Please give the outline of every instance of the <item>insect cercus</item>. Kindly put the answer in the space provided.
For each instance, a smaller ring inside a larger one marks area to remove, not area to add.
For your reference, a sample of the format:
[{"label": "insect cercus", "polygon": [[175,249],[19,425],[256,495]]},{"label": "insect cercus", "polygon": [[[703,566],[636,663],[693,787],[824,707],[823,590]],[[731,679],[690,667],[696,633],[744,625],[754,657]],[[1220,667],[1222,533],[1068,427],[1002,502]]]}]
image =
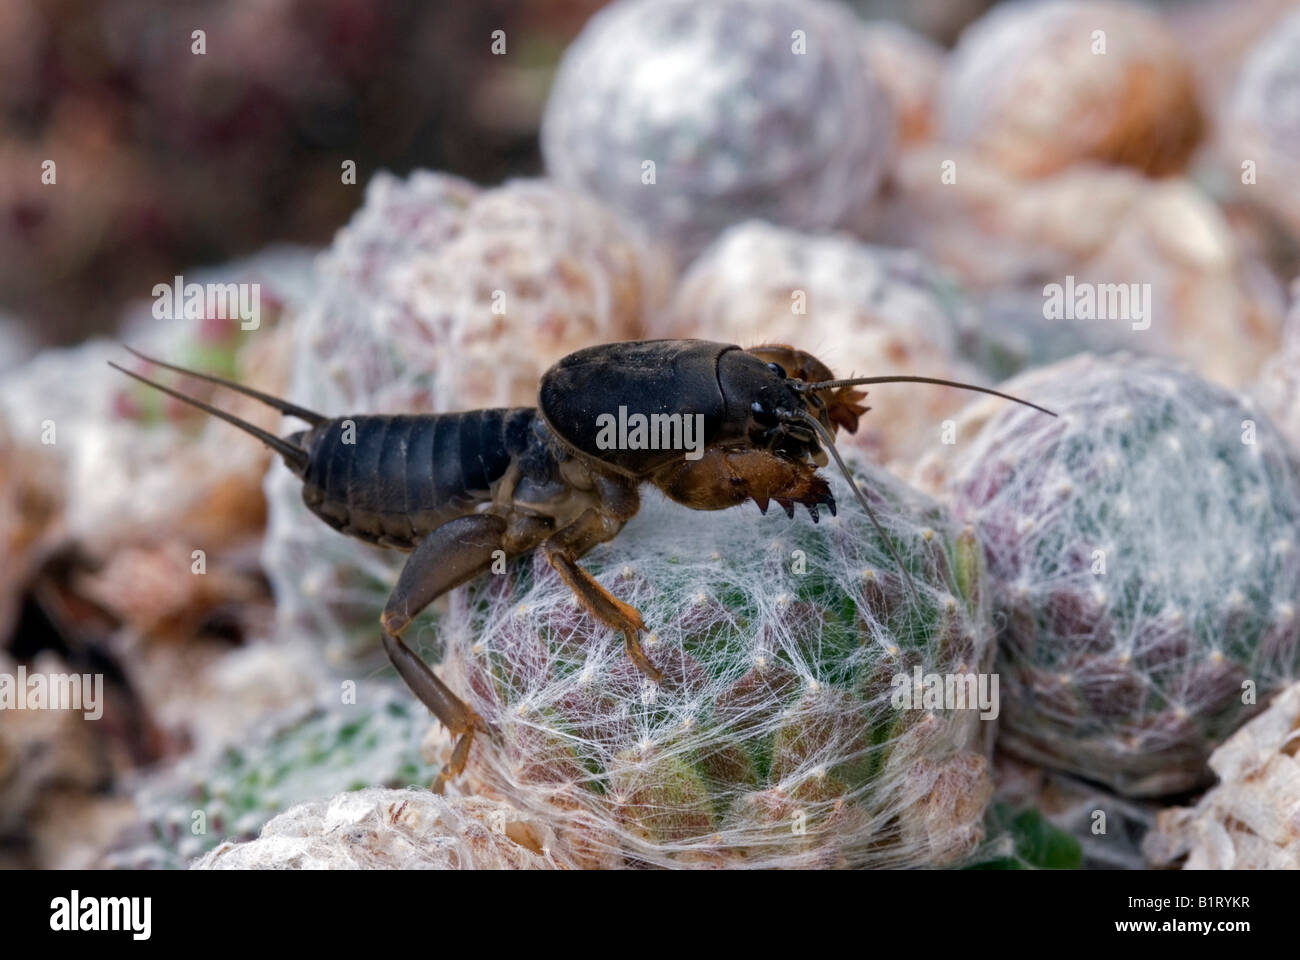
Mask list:
[{"label": "insect cercus", "polygon": [[[833,458],[874,524],[875,516],[832,442],[837,429],[856,431],[865,395],[856,386],[896,382],[930,383],[984,392],[1056,414],[995,390],[941,379],[911,376],[838,379],[814,356],[786,345],[747,348],[701,340],[651,340],[598,345],[567,355],[542,375],[537,407],[477,410],[457,413],[325,416],[238,384],[135,354],[154,365],[240,391],[310,425],[283,438],[112,363],[116,369],[241,428],[274,449],[303,484],[304,503],[339,532],[410,554],[380,618],[384,649],[411,690],[458,738],[450,761],[434,783],[438,790],[465,767],[474,733],[488,727],[400,638],[413,619],[436,598],[489,568],[497,550],[515,556],[539,548],[587,612],[624,636],[627,654],[646,676],[662,679],[638,642],[644,624],[637,610],[616,598],[577,563],[588,550],[614,537],[639,508],[639,486],[651,483],[674,501],[696,510],[719,510],[753,499],[764,512],[773,499],[793,518],[794,504],[803,504],[816,522],[820,506],[836,511],[829,484],[815,472]],[[651,419],[680,414],[703,427],[691,458],[667,445],[610,445],[600,433],[612,412]]]}]

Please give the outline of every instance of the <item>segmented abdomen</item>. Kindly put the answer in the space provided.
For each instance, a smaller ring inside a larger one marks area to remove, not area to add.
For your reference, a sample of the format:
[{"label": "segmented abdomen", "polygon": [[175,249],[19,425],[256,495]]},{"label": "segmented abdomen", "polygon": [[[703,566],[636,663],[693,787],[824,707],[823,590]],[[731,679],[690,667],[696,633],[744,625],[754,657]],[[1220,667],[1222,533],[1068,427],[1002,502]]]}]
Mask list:
[{"label": "segmented abdomen", "polygon": [[536,411],[531,408],[510,408],[435,415],[382,415],[341,418],[313,429],[303,439],[311,458],[304,476],[303,500],[316,514],[340,531],[363,539],[409,549],[426,534],[451,519],[473,512],[477,505],[491,498],[492,485],[506,472],[512,458],[524,450]]}]

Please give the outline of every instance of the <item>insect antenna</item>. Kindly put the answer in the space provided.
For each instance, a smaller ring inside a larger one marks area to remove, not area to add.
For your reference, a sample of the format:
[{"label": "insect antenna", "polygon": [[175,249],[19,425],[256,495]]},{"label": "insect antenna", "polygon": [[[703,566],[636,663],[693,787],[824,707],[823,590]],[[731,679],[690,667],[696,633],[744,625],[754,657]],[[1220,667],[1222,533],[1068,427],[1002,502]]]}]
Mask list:
[{"label": "insect antenna", "polygon": [[[291,467],[301,474],[307,467],[309,454],[303,449],[242,419],[197,399],[188,396],[109,361],[109,366],[164,393],[229,423],[258,439],[281,455]],[[197,374],[190,374],[204,379],[216,379]],[[168,367],[177,370],[182,368]]]},{"label": "insect antenna", "polygon": [[816,418],[804,411],[795,411],[795,417],[810,426],[817,434],[828,449],[842,474],[850,486],[884,544],[895,564],[903,575],[914,602],[920,607],[919,597],[910,574],[903,564],[887,534],[835,446],[832,435]]},{"label": "insect antenna", "polygon": [[138,358],[165,369],[231,389],[260,401],[286,414],[299,418],[314,426],[318,426],[328,422],[328,418],[305,408],[238,383],[208,374],[167,363],[148,356],[128,346],[123,345],[126,350]]},{"label": "insect antenna", "polygon": [[952,387],[986,394],[1009,400],[1055,417],[1059,416],[1055,412],[1026,400],[989,388],[945,379],[908,375],[900,376],[852,378],[815,382],[811,382],[790,378],[786,382],[798,392],[811,392],[851,386],[894,383],[924,383]]}]

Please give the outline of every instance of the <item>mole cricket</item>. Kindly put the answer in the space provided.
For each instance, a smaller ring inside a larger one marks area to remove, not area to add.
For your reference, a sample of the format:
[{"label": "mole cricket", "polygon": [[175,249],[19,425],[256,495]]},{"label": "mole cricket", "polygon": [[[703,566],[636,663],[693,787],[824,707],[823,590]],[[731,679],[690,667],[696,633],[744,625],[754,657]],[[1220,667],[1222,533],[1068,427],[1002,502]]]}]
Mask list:
[{"label": "mole cricket", "polygon": [[[638,611],[615,597],[577,563],[592,548],[615,537],[640,507],[639,487],[650,483],[672,500],[694,510],[719,510],[753,500],[764,513],[774,500],[793,518],[795,504],[802,504],[815,522],[823,505],[834,514],[837,507],[827,482],[815,472],[832,457],[879,533],[884,532],[833,443],[837,429],[856,431],[866,395],[857,386],[903,382],[941,385],[991,394],[1056,416],[1045,408],[985,387],[920,376],[834,378],[828,366],[804,351],[785,345],[739,346],[700,340],[653,340],[601,344],[567,355],[542,375],[537,406],[432,414],[386,414],[328,417],[242,385],[130,352],[153,365],[238,391],[308,424],[308,429],[279,437],[210,405],[112,363],[113,368],[242,429],[272,448],[303,483],[302,498],[311,511],[341,533],[410,554],[379,620],[385,652],[410,689],[457,738],[451,759],[432,785],[438,792],[464,769],[475,733],[492,731],[401,638],[413,619],[438,597],[488,569],[498,551],[512,557],[539,549],[587,613],[624,636],[626,652],[640,671],[657,682],[663,678],[639,644],[644,624]],[[676,414],[703,426],[689,456],[663,445],[610,448],[602,426],[615,411],[662,423]]]}]

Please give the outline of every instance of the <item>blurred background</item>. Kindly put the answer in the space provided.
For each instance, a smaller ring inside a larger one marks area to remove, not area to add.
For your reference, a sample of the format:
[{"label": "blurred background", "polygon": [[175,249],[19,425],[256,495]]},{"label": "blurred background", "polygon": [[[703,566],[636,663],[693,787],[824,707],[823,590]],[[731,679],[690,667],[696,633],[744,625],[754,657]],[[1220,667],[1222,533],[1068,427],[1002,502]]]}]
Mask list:
[{"label": "blurred background", "polygon": [[[0,173],[3,226],[0,236],[0,305],[41,342],[72,343],[90,333],[113,329],[123,302],[145,295],[156,277],[245,254],[274,241],[324,244],[361,201],[361,191],[340,184],[340,163],[355,161],[362,185],[376,168],[403,173],[417,167],[445,170],[488,183],[539,170],[535,132],[550,72],[565,45],[599,3],[587,1],[455,3],[329,0],[322,2],[56,2],[13,0],[0,9]],[[59,161],[59,190],[47,190],[27,173],[49,157]],[[515,41],[509,57],[492,57],[483,39],[504,28]],[[191,31],[204,30],[208,54],[192,54]]]},{"label": "blurred background", "polygon": [[[0,866],[180,866],[226,836],[249,837],[283,806],[362,783],[405,783],[431,777],[443,747],[376,657],[376,620],[397,561],[341,538],[303,513],[290,477],[252,443],[116,376],[103,361],[125,359],[114,340],[270,390],[328,413],[444,409],[530,402],[540,371],[587,343],[651,335],[798,342],[849,375],[891,370],[995,383],[1027,367],[1115,346],[1173,357],[1227,387],[1251,387],[1293,442],[1300,435],[1289,289],[1300,261],[1300,35],[1295,4],[1278,1],[1062,4],[1040,17],[979,0],[827,0],[811,34],[831,50],[814,76],[763,69],[764,34],[745,19],[712,23],[714,53],[693,63],[688,26],[667,22],[646,40],[681,56],[641,75],[636,32],[585,24],[605,5],[597,0],[5,0],[0,5],[0,668],[88,671],[106,676],[105,720],[89,725],[69,714],[0,715]],[[1160,325],[1137,339],[1128,326],[1045,323],[1041,287],[1066,276],[1153,284]],[[909,476],[963,396],[940,391],[879,402],[857,448]],[[158,316],[155,285],[190,282],[257,284],[262,315],[253,331],[228,315]],[[343,676],[377,691],[359,735],[322,705]],[[1061,36],[1085,36],[1097,21],[1107,26],[1107,67],[1060,53]],[[662,189],[647,207],[638,163],[655,152]],[[250,402],[222,397],[224,406],[273,430],[281,425]],[[811,291],[815,309],[790,320],[793,290]],[[736,109],[693,111],[694,90]],[[189,829],[196,803],[210,815],[205,834]],[[1245,182],[1244,160],[1267,174]]]},{"label": "blurred background", "polygon": [[[26,345],[72,342],[116,327],[124,303],[146,296],[159,277],[245,255],[275,242],[324,245],[362,202],[362,191],[340,183],[340,163],[353,160],[361,189],[376,169],[403,175],[416,168],[446,171],[486,185],[543,171],[536,133],[553,72],[564,48],[601,4],[600,0],[485,0],[479,3],[336,0],[252,3],[182,0],[177,2],[10,0],[0,12],[0,310],[7,314],[6,333]],[[1168,1],[1161,6],[1192,49],[1217,54],[1188,58],[1210,93],[1221,93],[1244,51],[1286,9],[1286,3],[1252,0],[1229,17],[1223,4]],[[936,54],[991,5],[985,0],[853,0],[862,18],[906,26],[917,51]],[[920,105],[925,96],[924,79],[900,74],[896,82]],[[56,159],[59,190],[42,189],[41,163]],[[497,29],[509,36],[508,56],[494,56],[485,40]],[[203,29],[209,54],[192,54],[191,31]],[[934,66],[917,59],[911,73]]]}]

